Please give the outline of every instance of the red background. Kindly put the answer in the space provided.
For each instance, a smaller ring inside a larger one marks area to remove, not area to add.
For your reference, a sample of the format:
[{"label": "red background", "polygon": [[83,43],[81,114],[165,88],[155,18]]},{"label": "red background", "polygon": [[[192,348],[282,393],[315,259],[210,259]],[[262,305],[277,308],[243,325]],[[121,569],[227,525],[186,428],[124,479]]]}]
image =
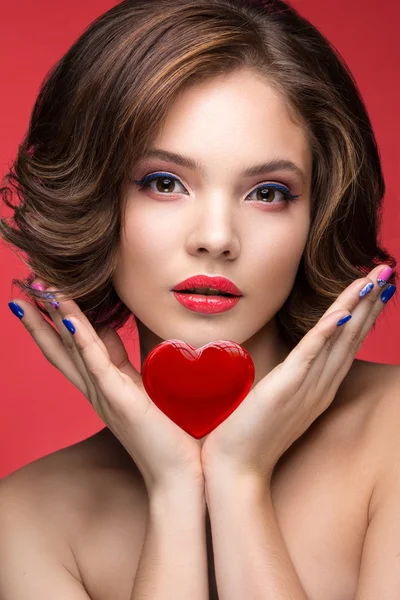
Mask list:
[{"label": "red background", "polygon": [[[7,303],[18,298],[19,290],[11,285],[12,278],[26,276],[28,271],[23,262],[0,241],[1,280],[0,285],[0,479],[31,461],[88,437],[105,427],[84,396],[56,369],[49,364],[25,328],[9,310]],[[341,53],[353,72],[368,110],[379,146],[387,188],[381,237],[383,245],[396,257],[400,256],[398,174],[400,170],[400,153],[397,139],[400,132],[400,47],[398,43],[398,25],[400,18],[400,5],[397,0],[383,3],[377,0],[338,0],[331,2],[316,0],[292,0],[292,6],[319,28]],[[4,175],[27,128],[30,114],[41,82],[47,71],[66,51],[92,20],[116,4],[111,0],[70,0],[63,4],[51,0],[23,0],[13,3],[3,3],[0,12],[2,31],[0,38],[0,63],[2,78],[2,92],[0,96],[0,178]],[[400,364],[400,317],[395,297],[382,313],[376,331],[369,334],[357,355],[359,359],[383,363]],[[122,336],[134,366],[139,369],[139,353],[136,331],[126,329]],[[1,216],[9,216],[9,211],[1,207]]]}]

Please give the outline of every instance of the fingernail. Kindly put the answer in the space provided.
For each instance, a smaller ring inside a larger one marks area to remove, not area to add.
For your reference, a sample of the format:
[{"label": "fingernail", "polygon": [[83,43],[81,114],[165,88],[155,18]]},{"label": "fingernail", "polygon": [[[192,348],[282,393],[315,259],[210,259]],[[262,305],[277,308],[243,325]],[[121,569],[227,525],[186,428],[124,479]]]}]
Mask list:
[{"label": "fingernail", "polygon": [[10,309],[13,313],[15,315],[20,319],[24,316],[24,312],[22,308],[17,304],[14,302],[9,302],[8,305]]},{"label": "fingernail", "polygon": [[71,321],[68,319],[62,319],[62,321],[67,329],[69,330],[71,334],[74,334],[75,332],[75,328]]},{"label": "fingernail", "polygon": [[369,283],[363,287],[359,294],[360,299],[361,298],[368,294],[373,288],[374,287],[374,283],[371,282]]},{"label": "fingernail", "polygon": [[[59,302],[55,301],[55,296],[50,293],[49,293],[44,297],[49,300],[53,298],[54,302],[50,302],[50,305],[54,307],[56,309],[58,309],[60,305]],[[31,286],[32,287],[40,291],[45,291],[46,287],[41,283],[36,283]]]},{"label": "fingernail", "polygon": [[377,282],[379,287],[384,287],[390,278],[393,272],[393,268],[387,267],[379,274],[379,279],[378,277]]},{"label": "fingernail", "polygon": [[337,326],[341,326],[342,325],[348,321],[352,318],[352,315],[348,315],[344,317],[337,322]]},{"label": "fingernail", "polygon": [[380,298],[383,301],[381,302],[387,303],[394,294],[396,290],[396,286],[392,285],[390,285],[381,293]]}]

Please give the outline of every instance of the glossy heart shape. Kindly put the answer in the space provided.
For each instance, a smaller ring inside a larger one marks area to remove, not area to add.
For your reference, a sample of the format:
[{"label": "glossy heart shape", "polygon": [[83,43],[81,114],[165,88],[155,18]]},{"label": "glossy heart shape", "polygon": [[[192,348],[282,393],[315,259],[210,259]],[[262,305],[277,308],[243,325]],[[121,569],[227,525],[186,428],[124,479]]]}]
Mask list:
[{"label": "glossy heart shape", "polygon": [[214,341],[198,349],[180,340],[166,340],[155,347],[147,356],[142,367],[142,379],[145,390],[153,402],[176,424],[195,438],[199,439],[208,434],[227,418],[240,404],[250,391],[255,375],[254,365],[251,357],[245,349],[235,342],[223,340]]}]

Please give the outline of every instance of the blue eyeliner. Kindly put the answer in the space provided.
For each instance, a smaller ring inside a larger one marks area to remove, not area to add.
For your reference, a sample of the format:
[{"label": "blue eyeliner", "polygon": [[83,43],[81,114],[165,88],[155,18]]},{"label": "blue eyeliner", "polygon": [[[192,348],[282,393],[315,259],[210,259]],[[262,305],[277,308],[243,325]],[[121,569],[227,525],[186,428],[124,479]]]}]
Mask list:
[{"label": "blue eyeliner", "polygon": [[[262,190],[265,189],[275,189],[283,194],[286,201],[291,201],[301,196],[301,194],[297,195],[292,195],[286,187],[276,183],[269,183],[267,184],[262,184],[252,190],[252,194],[253,193],[260,189]],[[131,180],[136,184],[142,189],[147,186],[150,182],[156,179],[163,177],[167,177],[174,181],[180,182],[178,178],[168,173],[164,172],[157,172],[146,176],[140,180]]]}]

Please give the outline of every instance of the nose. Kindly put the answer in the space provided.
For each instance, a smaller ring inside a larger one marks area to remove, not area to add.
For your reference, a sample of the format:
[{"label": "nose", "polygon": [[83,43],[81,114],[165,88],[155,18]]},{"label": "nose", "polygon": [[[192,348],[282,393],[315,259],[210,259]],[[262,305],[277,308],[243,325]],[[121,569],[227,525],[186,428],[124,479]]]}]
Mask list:
[{"label": "nose", "polygon": [[214,259],[222,258],[228,260],[236,259],[240,251],[240,244],[235,216],[232,209],[231,202],[223,200],[220,196],[211,201],[200,201],[196,206],[191,225],[186,241],[186,248],[189,253],[193,255],[208,254]]}]

